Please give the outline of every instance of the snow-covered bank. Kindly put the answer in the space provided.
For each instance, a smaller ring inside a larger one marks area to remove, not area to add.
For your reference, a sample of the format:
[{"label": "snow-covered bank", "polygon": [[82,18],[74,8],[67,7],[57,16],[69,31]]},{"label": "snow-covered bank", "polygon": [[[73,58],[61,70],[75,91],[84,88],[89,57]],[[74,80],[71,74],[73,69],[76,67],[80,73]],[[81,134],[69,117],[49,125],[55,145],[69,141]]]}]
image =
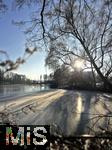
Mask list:
[{"label": "snow-covered bank", "polygon": [[[28,124],[41,125],[45,124],[53,126],[53,128],[51,128],[51,131],[54,132],[54,125],[57,129],[58,126],[58,131],[65,135],[70,135],[88,133],[89,129],[95,130],[99,129],[99,126],[103,127],[107,127],[108,119],[110,118],[110,122],[112,121],[110,117],[107,117],[112,115],[111,111],[112,109],[112,95],[110,94],[91,92],[81,91],[71,91],[63,90],[59,89],[61,90],[57,90],[46,92],[44,92],[33,96],[28,96],[18,99],[4,102],[0,102],[0,109],[2,113],[5,105],[7,112],[10,112],[9,118],[11,119],[15,119],[16,123],[19,124],[24,125]],[[100,114],[100,119],[99,117]]]}]

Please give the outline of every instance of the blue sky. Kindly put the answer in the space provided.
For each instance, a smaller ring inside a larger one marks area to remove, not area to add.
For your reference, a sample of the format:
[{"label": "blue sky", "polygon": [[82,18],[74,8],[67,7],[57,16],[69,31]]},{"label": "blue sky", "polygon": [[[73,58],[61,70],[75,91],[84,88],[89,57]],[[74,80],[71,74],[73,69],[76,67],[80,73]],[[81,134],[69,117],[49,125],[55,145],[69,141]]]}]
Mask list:
[{"label": "blue sky", "polygon": [[[25,47],[25,36],[22,29],[12,24],[12,20],[18,20],[27,19],[30,14],[32,10],[26,7],[24,9],[18,10],[14,10],[10,7],[10,8],[4,15],[0,15],[0,50],[6,50],[12,60],[16,60],[18,57],[23,55]],[[30,57],[25,64],[21,65],[17,70],[13,71],[14,72],[21,74],[25,74],[28,78],[34,79],[38,79],[40,75],[46,73],[44,65],[45,55],[46,55],[44,51],[42,52],[37,52]],[[11,3],[9,3],[9,0],[7,0],[8,5],[10,6]]]}]

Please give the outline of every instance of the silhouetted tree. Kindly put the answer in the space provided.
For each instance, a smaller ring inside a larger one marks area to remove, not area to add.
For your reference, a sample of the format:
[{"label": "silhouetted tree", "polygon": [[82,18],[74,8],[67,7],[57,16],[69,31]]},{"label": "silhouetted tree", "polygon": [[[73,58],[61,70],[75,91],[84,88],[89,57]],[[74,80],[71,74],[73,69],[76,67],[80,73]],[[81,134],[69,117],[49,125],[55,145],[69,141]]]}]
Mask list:
[{"label": "silhouetted tree", "polygon": [[[37,47],[40,49],[46,48],[48,51],[48,56],[47,60],[51,60],[46,63],[51,64],[57,67],[61,62],[67,65],[72,65],[73,59],[78,58],[85,60],[84,61],[89,63],[91,68],[98,74],[104,83],[105,87],[112,89],[112,83],[110,82],[110,78],[112,74],[112,34],[112,23],[111,25],[112,17],[112,0],[101,0],[103,1],[93,0],[90,1],[86,0],[66,0],[68,1],[61,0],[57,1],[53,0],[49,1],[50,0],[22,0],[24,1],[19,0],[15,0],[16,7],[20,8],[24,5],[29,5],[32,3],[38,4],[37,10],[34,11],[32,16],[30,20],[23,20],[19,22],[15,22],[16,26],[21,24],[27,26],[25,34],[29,35],[27,41],[27,45],[31,45],[32,43],[36,43]],[[18,61],[14,62],[10,60],[0,63],[0,65],[5,66],[7,71],[17,68],[19,64],[24,62],[24,59],[19,58]],[[28,54],[33,54],[33,52],[28,48],[24,51]]]}]

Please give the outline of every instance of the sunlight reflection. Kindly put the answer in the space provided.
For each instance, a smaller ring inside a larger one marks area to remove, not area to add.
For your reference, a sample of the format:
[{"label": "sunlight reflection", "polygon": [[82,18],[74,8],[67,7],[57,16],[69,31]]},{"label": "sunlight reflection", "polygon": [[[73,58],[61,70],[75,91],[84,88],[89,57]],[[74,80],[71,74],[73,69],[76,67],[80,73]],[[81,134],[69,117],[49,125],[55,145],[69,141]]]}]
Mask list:
[{"label": "sunlight reflection", "polygon": [[77,108],[76,106],[77,113],[81,113],[82,111],[82,97],[79,95],[77,99]]},{"label": "sunlight reflection", "polygon": [[76,99],[75,100],[76,104],[75,102],[73,106],[73,111],[72,112],[74,113],[71,113],[67,120],[68,125],[67,123],[68,127],[67,134],[70,135],[72,135],[72,133],[74,137],[74,130],[75,132],[77,129],[77,127],[80,121],[82,110],[83,112],[82,108],[83,110],[83,100],[80,93],[77,93],[76,97],[72,97]]}]

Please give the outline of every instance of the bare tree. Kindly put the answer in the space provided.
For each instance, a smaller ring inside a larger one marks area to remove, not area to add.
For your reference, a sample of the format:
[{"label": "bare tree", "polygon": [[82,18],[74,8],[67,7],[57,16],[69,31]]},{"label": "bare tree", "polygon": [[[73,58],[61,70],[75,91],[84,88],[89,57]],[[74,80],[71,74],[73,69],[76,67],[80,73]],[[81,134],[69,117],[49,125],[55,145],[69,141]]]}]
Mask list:
[{"label": "bare tree", "polygon": [[[73,57],[77,57],[81,59],[83,59],[89,62],[95,70],[100,77],[104,83],[104,85],[111,89],[112,88],[112,84],[110,83],[109,79],[112,74],[112,39],[111,41],[112,33],[112,1],[98,1],[92,0],[94,1],[78,0],[70,0],[66,1],[60,0],[58,4],[54,2],[54,8],[55,9],[51,10],[50,16],[52,13],[52,17],[50,17],[50,21],[48,22],[52,22],[50,29],[49,36],[52,42],[52,46],[50,47],[47,60],[48,64],[53,58],[56,62],[56,59],[59,60],[68,65],[70,65],[68,59],[71,59]],[[49,14],[46,15],[49,16]]]},{"label": "bare tree", "polygon": [[29,20],[25,20],[20,22],[16,22],[16,25],[27,25],[26,32],[24,32],[28,35],[27,44],[29,45],[33,43],[41,49],[48,49],[48,55],[47,62],[51,62],[49,60],[53,60],[51,64],[55,63],[55,66],[59,65],[61,62],[67,65],[72,65],[75,58],[83,59],[87,62],[89,62],[92,67],[97,73],[100,77],[104,83],[105,87],[112,89],[112,84],[109,80],[112,74],[112,0],[105,0],[101,1],[97,0],[61,0],[57,1],[53,0],[23,0],[24,1],[19,0],[15,0],[17,8],[21,8],[25,4],[29,5],[33,3],[37,4],[37,9],[32,12],[32,16]]},{"label": "bare tree", "polygon": [[10,59],[8,54],[7,54],[5,50],[0,50],[0,53],[5,55],[5,60],[2,60],[1,58],[0,62],[0,66],[4,71],[5,74],[7,72],[18,68],[20,64],[26,63],[25,62],[36,50],[37,52],[37,48],[36,47],[33,49],[26,48],[23,56],[21,57],[19,57],[15,60],[17,61],[14,61]]}]

